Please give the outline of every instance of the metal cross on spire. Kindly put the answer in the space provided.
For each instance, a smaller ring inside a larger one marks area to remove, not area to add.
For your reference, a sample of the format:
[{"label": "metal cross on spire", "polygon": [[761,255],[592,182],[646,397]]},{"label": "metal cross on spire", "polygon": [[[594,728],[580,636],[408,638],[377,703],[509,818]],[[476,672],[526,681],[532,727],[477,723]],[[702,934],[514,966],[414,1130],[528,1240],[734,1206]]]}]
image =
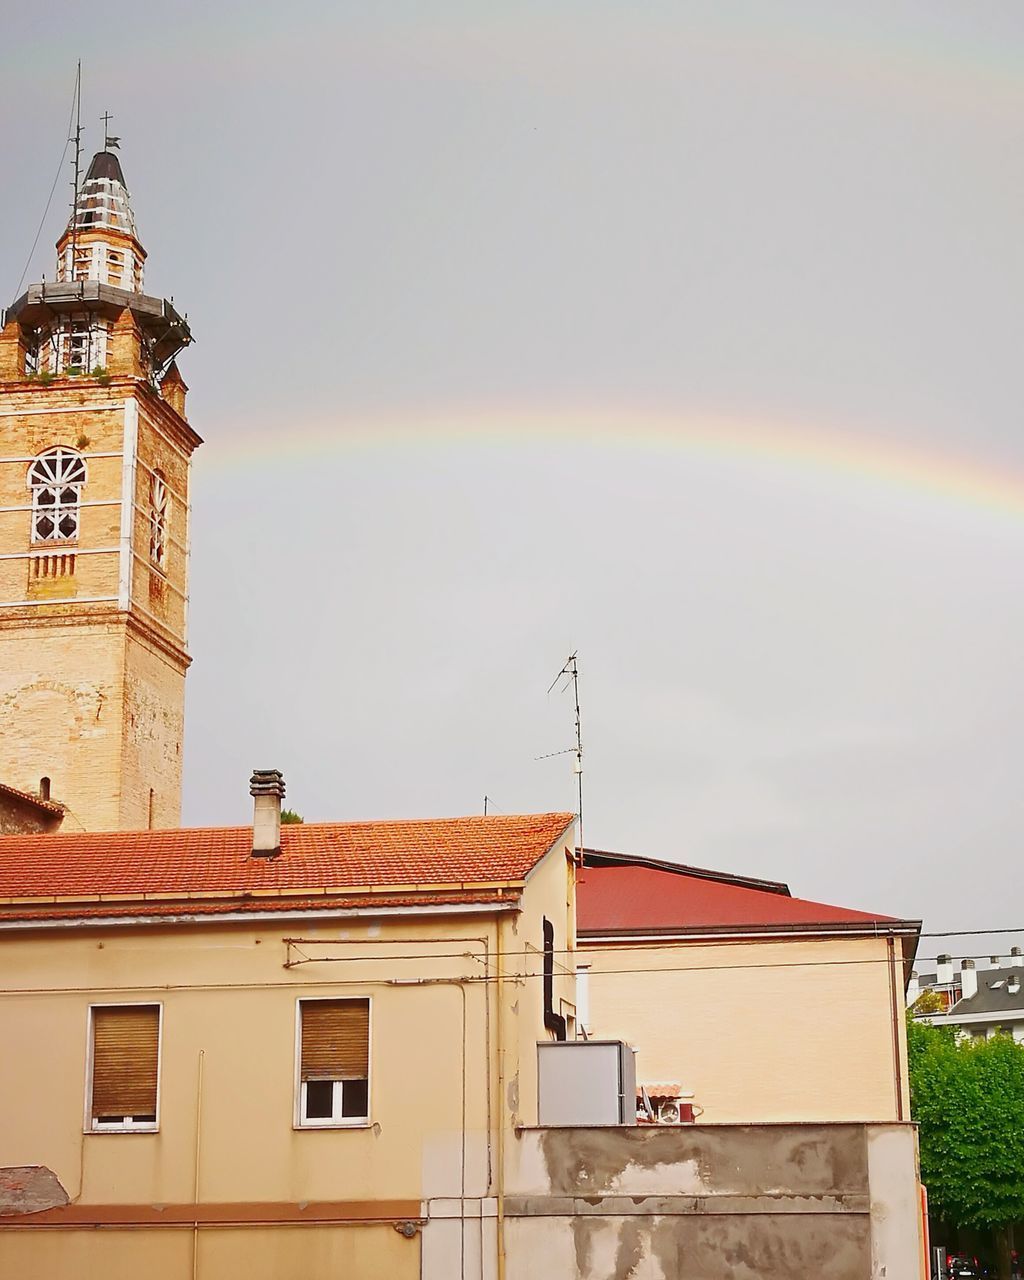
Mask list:
[{"label": "metal cross on spire", "polygon": [[100,117],[104,127],[104,151],[119,147],[120,137],[109,135],[109,122],[113,117],[111,113],[106,112]]}]

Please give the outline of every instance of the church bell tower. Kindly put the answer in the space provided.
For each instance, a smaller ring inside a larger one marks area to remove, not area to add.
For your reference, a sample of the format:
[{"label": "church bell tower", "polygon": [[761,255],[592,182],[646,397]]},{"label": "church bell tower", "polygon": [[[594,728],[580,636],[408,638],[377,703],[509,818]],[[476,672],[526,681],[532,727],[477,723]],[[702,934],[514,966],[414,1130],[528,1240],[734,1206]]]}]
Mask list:
[{"label": "church bell tower", "polygon": [[5,313],[0,334],[0,783],[64,805],[63,831],[176,827],[180,814],[188,581],[190,459],[201,440],[185,419],[186,388],[175,358],[192,340],[188,324],[169,302],[143,292],[144,252],[118,156],[107,144],[92,160],[57,248],[56,280],[31,286]]}]

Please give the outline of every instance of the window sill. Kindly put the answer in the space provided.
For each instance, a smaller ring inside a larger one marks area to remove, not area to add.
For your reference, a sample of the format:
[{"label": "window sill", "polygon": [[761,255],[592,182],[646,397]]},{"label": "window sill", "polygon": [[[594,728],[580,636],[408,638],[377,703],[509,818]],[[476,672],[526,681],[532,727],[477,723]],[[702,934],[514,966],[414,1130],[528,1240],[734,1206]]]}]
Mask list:
[{"label": "window sill", "polygon": [[108,1135],[126,1135],[138,1134],[151,1135],[159,1133],[159,1125],[155,1124],[149,1125],[138,1124],[134,1125],[107,1125],[99,1127],[89,1127],[82,1130],[87,1136]]},{"label": "window sill", "polygon": [[332,1120],[318,1121],[306,1121],[293,1124],[293,1130],[297,1132],[331,1130],[342,1130],[349,1129],[364,1130],[372,1128],[372,1122],[367,1118],[358,1118],[356,1119],[336,1121]]}]

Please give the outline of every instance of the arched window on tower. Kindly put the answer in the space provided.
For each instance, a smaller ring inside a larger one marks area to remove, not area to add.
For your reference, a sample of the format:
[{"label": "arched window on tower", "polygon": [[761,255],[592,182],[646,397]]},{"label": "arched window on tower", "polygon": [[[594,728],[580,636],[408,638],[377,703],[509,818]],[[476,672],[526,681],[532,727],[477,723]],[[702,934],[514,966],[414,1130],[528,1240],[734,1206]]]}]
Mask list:
[{"label": "arched window on tower", "polygon": [[167,541],[168,493],[164,473],[158,469],[152,472],[150,483],[150,556],[152,563],[162,570],[165,566]]},{"label": "arched window on tower", "polygon": [[28,484],[32,491],[32,542],[45,542],[77,539],[79,532],[79,522],[81,490],[86,481],[86,463],[79,453],[66,447],[56,447],[43,452],[31,463],[28,473]]}]

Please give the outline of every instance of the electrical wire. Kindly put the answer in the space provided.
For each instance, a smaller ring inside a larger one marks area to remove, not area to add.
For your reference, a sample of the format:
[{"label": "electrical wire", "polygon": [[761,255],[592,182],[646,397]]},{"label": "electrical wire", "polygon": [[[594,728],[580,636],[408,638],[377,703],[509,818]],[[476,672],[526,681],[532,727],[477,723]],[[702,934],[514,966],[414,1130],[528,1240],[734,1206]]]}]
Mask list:
[{"label": "electrical wire", "polygon": [[62,171],[68,148],[71,144],[71,128],[75,115],[75,105],[80,86],[80,77],[81,73],[80,66],[76,75],[75,88],[72,99],[72,104],[67,131],[67,138],[53,183],[29,253],[15,292],[15,297],[20,296],[21,287],[27,275],[51,206],[52,200]]},{"label": "electrical wire", "polygon": [[[35,996],[49,994],[85,994],[102,991],[160,992],[206,990],[226,990],[311,989],[319,986],[328,987],[402,986],[414,985],[417,981],[406,975],[377,976],[364,978],[328,978],[298,982],[154,983],[121,987],[105,986],[8,988],[0,992],[0,997]],[[867,957],[856,959],[776,961],[760,961],[748,963],[651,966],[633,966],[610,969],[590,969],[590,979],[613,975],[636,974],[737,972],[750,971],[847,967],[851,966],[892,965],[888,957]],[[458,982],[470,986],[487,985],[500,982],[520,982],[545,976],[543,969],[535,971],[501,971],[488,974],[453,975],[425,978],[423,982]],[[340,960],[344,957],[326,957],[325,961]],[[382,963],[395,957],[379,957]]]}]

